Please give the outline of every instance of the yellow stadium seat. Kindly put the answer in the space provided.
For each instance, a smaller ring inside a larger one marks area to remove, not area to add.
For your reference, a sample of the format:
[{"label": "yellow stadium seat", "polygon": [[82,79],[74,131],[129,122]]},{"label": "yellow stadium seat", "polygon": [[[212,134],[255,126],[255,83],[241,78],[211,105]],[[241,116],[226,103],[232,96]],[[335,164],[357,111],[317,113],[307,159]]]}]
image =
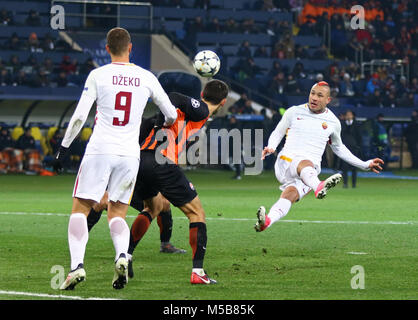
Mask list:
[{"label": "yellow stadium seat", "polygon": [[40,141],[42,137],[42,134],[39,127],[32,127],[31,130],[31,134],[34,139]]},{"label": "yellow stadium seat", "polygon": [[51,127],[48,129],[47,136],[47,141],[49,142],[54,135],[55,133],[58,129],[57,127]]},{"label": "yellow stadium seat", "polygon": [[22,127],[18,126],[16,127],[12,130],[12,131],[11,135],[12,139],[16,141],[18,140],[20,136],[24,134],[24,131]]},{"label": "yellow stadium seat", "polygon": [[80,139],[83,141],[87,141],[90,137],[92,133],[92,129],[88,127],[86,127],[82,129]]}]

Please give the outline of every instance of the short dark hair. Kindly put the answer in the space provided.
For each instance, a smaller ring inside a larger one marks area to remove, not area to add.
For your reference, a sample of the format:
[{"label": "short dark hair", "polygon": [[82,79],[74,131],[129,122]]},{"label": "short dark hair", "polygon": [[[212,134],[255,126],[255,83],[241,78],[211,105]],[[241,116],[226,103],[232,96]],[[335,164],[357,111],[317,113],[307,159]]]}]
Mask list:
[{"label": "short dark hair", "polygon": [[224,82],[220,80],[216,79],[209,81],[204,87],[202,94],[202,98],[207,101],[215,105],[220,104],[222,100],[226,98],[228,96],[228,92],[229,90],[228,85]]},{"label": "short dark hair", "polygon": [[131,38],[129,33],[126,29],[118,27],[111,29],[107,34],[107,44],[112,55],[119,56],[121,55],[126,51],[128,47],[131,42]]}]

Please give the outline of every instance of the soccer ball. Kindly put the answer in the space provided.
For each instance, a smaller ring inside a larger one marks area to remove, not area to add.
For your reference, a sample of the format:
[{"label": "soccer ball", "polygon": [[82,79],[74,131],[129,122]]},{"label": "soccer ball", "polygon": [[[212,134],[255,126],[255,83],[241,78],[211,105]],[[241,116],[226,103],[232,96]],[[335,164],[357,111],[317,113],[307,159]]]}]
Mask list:
[{"label": "soccer ball", "polygon": [[212,77],[219,71],[220,67],[220,60],[216,53],[212,51],[208,50],[204,50],[199,52],[198,52],[194,58],[193,65],[197,73],[203,77]]}]

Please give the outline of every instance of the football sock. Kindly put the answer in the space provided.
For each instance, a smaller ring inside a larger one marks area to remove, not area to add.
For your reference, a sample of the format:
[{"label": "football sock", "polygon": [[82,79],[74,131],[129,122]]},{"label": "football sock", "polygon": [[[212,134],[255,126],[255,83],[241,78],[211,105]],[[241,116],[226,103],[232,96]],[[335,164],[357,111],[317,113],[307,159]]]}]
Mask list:
[{"label": "football sock", "polygon": [[86,244],[87,246],[88,236],[87,221],[86,216],[82,213],[73,213],[70,217],[68,227],[68,240],[71,259],[71,270],[75,270],[80,263],[82,264],[84,259]]},{"label": "football sock", "polygon": [[160,229],[160,239],[161,243],[169,243],[172,233],[172,227],[173,223],[171,210],[167,210],[169,211],[161,211],[157,218],[157,222]]},{"label": "football sock", "polygon": [[152,218],[148,212],[144,211],[142,211],[137,217],[133,223],[131,227],[130,233],[129,244],[128,252],[131,256],[137,245],[147,231],[152,221]]},{"label": "football sock", "polygon": [[202,222],[196,222],[190,223],[189,230],[189,242],[193,252],[193,268],[203,268],[203,262],[206,249],[207,239],[207,233],[206,224]]},{"label": "football sock", "polygon": [[87,218],[88,231],[90,232],[90,231],[93,227],[100,219],[103,211],[99,211],[99,212],[96,211],[92,208]]},{"label": "football sock", "polygon": [[308,167],[303,168],[300,173],[300,176],[303,182],[308,186],[315,192],[320,182],[320,180],[318,178],[318,174],[316,170],[312,167],[310,166],[306,166]]},{"label": "football sock", "polygon": [[283,217],[288,213],[292,204],[290,200],[284,198],[280,198],[271,208],[268,214],[268,216],[270,219],[270,223],[268,227],[269,227]]},{"label": "football sock", "polygon": [[128,249],[129,243],[129,228],[126,222],[123,218],[119,217],[113,217],[109,222],[109,227],[111,236],[114,246],[116,254],[115,257],[115,262],[119,258],[120,254],[126,254]]}]

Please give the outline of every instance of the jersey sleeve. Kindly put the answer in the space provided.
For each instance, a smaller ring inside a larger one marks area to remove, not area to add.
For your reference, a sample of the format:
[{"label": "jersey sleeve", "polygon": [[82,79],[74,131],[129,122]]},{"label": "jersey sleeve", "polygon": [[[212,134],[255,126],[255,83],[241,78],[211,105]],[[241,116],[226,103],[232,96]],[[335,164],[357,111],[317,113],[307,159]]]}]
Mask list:
[{"label": "jersey sleeve", "polygon": [[175,107],[180,109],[181,111],[185,113],[187,119],[197,122],[206,119],[209,115],[209,109],[206,103],[176,92],[170,92],[169,97],[171,102]]},{"label": "jersey sleeve", "polygon": [[369,170],[370,161],[363,161],[351,153],[351,152],[343,143],[341,137],[341,125],[338,120],[336,127],[330,137],[331,141],[331,148],[336,155],[343,160],[351,165],[364,170]]},{"label": "jersey sleeve", "polygon": [[91,71],[86,80],[85,85],[83,89],[82,95],[86,95],[90,97],[95,100],[97,99],[97,87],[95,79],[95,76],[93,72],[92,73]]},{"label": "jersey sleeve", "polygon": [[285,135],[288,128],[290,127],[291,123],[291,116],[292,110],[288,109],[284,114],[282,118],[279,122],[275,129],[271,134],[269,138],[267,148],[272,149],[276,150],[276,149]]},{"label": "jersey sleeve", "polygon": [[171,125],[176,121],[177,117],[177,113],[176,109],[172,104],[168,96],[164,90],[156,77],[150,72],[150,81],[151,81],[150,85],[151,97],[156,104],[164,115],[165,119],[166,125]]}]

